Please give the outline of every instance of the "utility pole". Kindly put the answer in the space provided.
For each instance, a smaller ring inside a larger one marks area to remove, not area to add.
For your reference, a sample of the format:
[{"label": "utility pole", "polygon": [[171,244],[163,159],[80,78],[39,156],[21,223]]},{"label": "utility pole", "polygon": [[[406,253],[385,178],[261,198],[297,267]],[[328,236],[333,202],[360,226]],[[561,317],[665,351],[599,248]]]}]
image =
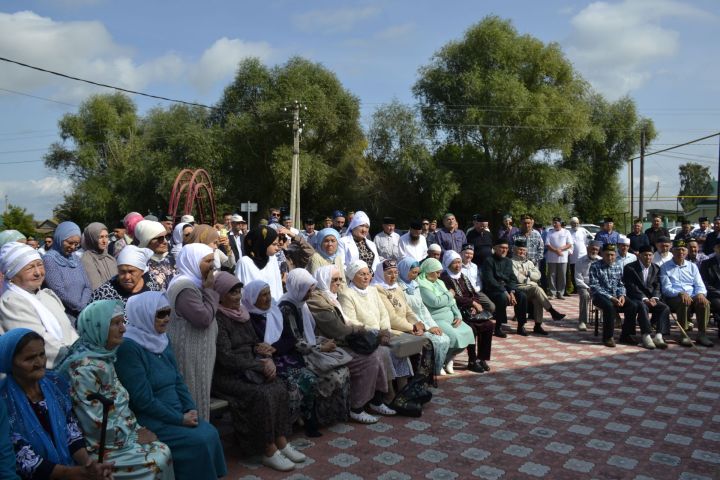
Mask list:
[{"label": "utility pole", "polygon": [[629,183],[630,193],[630,220],[634,222],[634,166],[634,162],[631,158],[629,167],[630,175]]},{"label": "utility pole", "polygon": [[645,149],[645,134],[644,127],[641,131],[640,156],[640,173],[639,196],[639,218],[644,220],[644,171]]},{"label": "utility pole", "polygon": [[717,203],[716,204],[716,216],[720,216],[720,135],[718,138],[719,145],[718,154],[718,176],[716,180],[716,190],[717,188],[716,199]]},{"label": "utility pole", "polygon": [[300,136],[302,132],[303,124],[300,119],[300,109],[307,110],[297,99],[291,107],[293,116],[292,131],[293,129],[293,152],[291,172],[290,212],[293,222],[294,227],[300,229],[302,226],[300,216],[300,168],[299,164],[300,142]]}]

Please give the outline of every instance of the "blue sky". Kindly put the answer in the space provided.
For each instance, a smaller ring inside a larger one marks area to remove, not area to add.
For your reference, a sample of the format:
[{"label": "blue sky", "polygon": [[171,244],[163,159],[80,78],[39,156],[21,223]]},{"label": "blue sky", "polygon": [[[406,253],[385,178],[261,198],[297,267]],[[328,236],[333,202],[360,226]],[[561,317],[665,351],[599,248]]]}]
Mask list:
[{"label": "blue sky", "polygon": [[[0,56],[106,83],[156,94],[212,104],[231,80],[238,61],[246,56],[258,56],[269,64],[284,63],[291,55],[302,55],[335,71],[343,85],[361,99],[364,124],[378,106],[395,98],[408,104],[415,103],[410,90],[417,78],[417,69],[448,41],[460,38],[468,27],[490,13],[512,20],[517,29],[547,42],[558,42],[582,75],[611,100],[629,93],[636,101],[641,114],[653,119],[660,134],[651,150],[720,131],[720,68],[716,49],[720,39],[720,4],[715,0],[533,1],[458,0],[453,2],[419,1],[292,2],[288,0],[250,1],[179,1],[40,0],[32,1],[5,1],[0,4]],[[57,122],[65,112],[73,112],[88,94],[103,90],[0,62],[0,195],[7,195],[11,203],[22,205],[39,218],[48,218],[70,181],[42,166],[42,156],[57,137]],[[718,138],[662,156],[649,157],[646,164],[646,193],[651,194],[659,181],[661,197],[678,194],[677,166],[689,159],[710,166],[716,176],[718,160]],[[134,97],[141,113],[162,102]],[[675,207],[673,200],[660,203],[646,202],[646,206]],[[20,95],[45,97],[55,102]]]}]

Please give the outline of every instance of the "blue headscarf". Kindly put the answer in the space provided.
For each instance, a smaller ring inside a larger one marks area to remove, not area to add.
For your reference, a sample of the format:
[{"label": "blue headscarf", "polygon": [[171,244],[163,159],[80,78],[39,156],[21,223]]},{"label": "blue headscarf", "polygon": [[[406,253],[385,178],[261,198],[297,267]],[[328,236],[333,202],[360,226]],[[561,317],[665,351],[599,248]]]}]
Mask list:
[{"label": "blue headscarf", "polygon": [[411,295],[414,294],[415,289],[418,285],[417,281],[415,280],[410,281],[408,277],[409,272],[414,268],[420,266],[419,262],[412,257],[409,256],[402,259],[398,264],[398,269],[399,277],[402,282],[406,287],[406,291]]},{"label": "blue headscarf", "polygon": [[0,384],[0,396],[7,404],[11,431],[20,434],[32,447],[39,456],[53,463],[63,465],[75,465],[68,448],[67,430],[66,419],[72,407],[69,395],[69,387],[65,382],[52,372],[48,372],[39,382],[48,410],[48,419],[52,432],[52,438],[40,423],[25,393],[14,379],[12,373],[13,359],[18,344],[31,330],[24,328],[15,328],[0,336],[0,372],[8,375]]},{"label": "blue headscarf", "polygon": [[324,228],[317,233],[317,251],[322,257],[333,263],[338,252],[337,249],[334,255],[329,255],[322,247],[322,243],[327,236],[334,236],[339,245],[340,238],[339,233],[333,228]]},{"label": "blue headscarf", "polygon": [[82,233],[79,226],[73,222],[66,221],[59,224],[56,229],[53,236],[53,243],[50,251],[46,253],[47,257],[52,259],[61,266],[66,267],[75,268],[80,265],[80,261],[78,257],[73,254],[66,256],[64,252],[63,241],[71,237],[76,236],[81,237]]}]

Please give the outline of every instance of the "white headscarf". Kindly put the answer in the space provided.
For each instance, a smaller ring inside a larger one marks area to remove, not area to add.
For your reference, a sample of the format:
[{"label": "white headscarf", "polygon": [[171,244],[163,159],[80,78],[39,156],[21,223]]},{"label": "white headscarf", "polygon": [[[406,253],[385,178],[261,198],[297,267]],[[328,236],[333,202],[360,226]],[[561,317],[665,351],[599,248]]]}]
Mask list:
[{"label": "white headscarf", "polygon": [[254,313],[265,316],[266,320],[265,332],[263,341],[271,345],[279,340],[283,329],[283,319],[282,314],[275,300],[271,298],[271,307],[267,310],[263,310],[255,306],[258,297],[265,288],[270,288],[268,283],[262,280],[254,280],[243,286],[242,304],[250,314]]},{"label": "white headscarf", "polygon": [[456,251],[452,250],[446,250],[443,256],[442,263],[445,270],[450,277],[457,280],[461,277],[462,271],[456,273],[452,272],[449,268],[450,264],[455,260],[458,259],[462,260],[460,256]]},{"label": "white headscarf", "polygon": [[132,245],[127,245],[122,249],[117,258],[117,265],[129,265],[139,269],[145,273],[149,270],[148,263],[149,259],[153,256],[152,250],[146,248],[142,248]]},{"label": "white headscarf", "polygon": [[342,312],[342,308],[337,298],[337,293],[333,293],[330,289],[332,282],[332,278],[335,273],[342,275],[338,268],[333,264],[318,268],[315,273],[316,288],[328,301]]},{"label": "white headscarf", "polygon": [[207,245],[200,243],[193,243],[183,247],[176,259],[176,265],[177,273],[170,282],[168,286],[168,292],[173,284],[181,279],[185,279],[191,281],[196,287],[201,288],[203,280],[199,265],[203,258],[214,253],[212,248]]},{"label": "white headscarf", "polygon": [[347,231],[345,232],[344,236],[352,235],[352,230],[359,226],[364,225],[370,226],[370,220],[368,215],[363,211],[357,211],[354,216],[348,227]]},{"label": "white headscarf", "polygon": [[11,242],[4,245],[0,251],[0,269],[5,277],[6,288],[10,291],[16,294],[28,302],[33,307],[47,332],[58,340],[62,340],[63,336],[62,327],[59,321],[52,312],[39,301],[34,293],[31,293],[13,283],[12,278],[16,276],[22,269],[30,263],[36,260],[42,260],[38,252],[28,245],[15,242]]},{"label": "white headscarf", "polygon": [[378,263],[375,270],[375,274],[371,283],[371,285],[376,285],[380,287],[385,290],[393,290],[399,287],[397,281],[392,285],[387,284],[384,278],[384,272],[385,270],[384,265],[385,261]]},{"label": "white headscarf", "polygon": [[183,246],[183,240],[184,242],[183,233],[184,228],[189,225],[185,223],[180,223],[174,227],[172,235],[172,247],[171,252],[174,257],[178,256]]},{"label": "white headscarf", "polygon": [[281,297],[280,301],[287,301],[294,304],[302,314],[303,320],[303,333],[309,345],[316,345],[315,326],[314,318],[307,305],[305,299],[309,290],[318,283],[307,270],[300,268],[295,268],[288,273],[286,281],[287,292]]},{"label": "white headscarf", "polygon": [[138,240],[138,246],[142,248],[147,247],[150,241],[158,236],[166,234],[166,229],[162,224],[156,221],[146,220],[142,220],[136,224],[134,238]]},{"label": "white headscarf", "polygon": [[148,291],[130,297],[127,302],[125,310],[125,314],[128,321],[127,329],[123,337],[131,339],[147,350],[156,354],[160,354],[166,349],[169,342],[166,333],[160,334],[155,330],[155,321],[157,310],[165,309],[170,307],[168,300],[164,293],[153,291]]},{"label": "white headscarf", "polygon": [[353,282],[355,276],[361,269],[365,268],[369,268],[366,262],[359,260],[355,260],[346,266],[346,278],[349,286],[359,294],[365,297],[368,293],[367,289],[361,289],[356,286]]}]

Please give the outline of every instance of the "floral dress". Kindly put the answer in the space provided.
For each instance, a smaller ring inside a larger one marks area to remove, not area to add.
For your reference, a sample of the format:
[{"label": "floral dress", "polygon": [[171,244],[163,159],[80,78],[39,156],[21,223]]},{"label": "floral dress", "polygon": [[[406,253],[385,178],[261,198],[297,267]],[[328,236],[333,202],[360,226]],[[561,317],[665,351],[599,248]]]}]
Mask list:
[{"label": "floral dress", "polygon": [[152,258],[148,261],[149,275],[159,287],[162,290],[167,290],[170,281],[176,274],[175,262],[174,257],[167,255],[161,260],[156,260]]}]

